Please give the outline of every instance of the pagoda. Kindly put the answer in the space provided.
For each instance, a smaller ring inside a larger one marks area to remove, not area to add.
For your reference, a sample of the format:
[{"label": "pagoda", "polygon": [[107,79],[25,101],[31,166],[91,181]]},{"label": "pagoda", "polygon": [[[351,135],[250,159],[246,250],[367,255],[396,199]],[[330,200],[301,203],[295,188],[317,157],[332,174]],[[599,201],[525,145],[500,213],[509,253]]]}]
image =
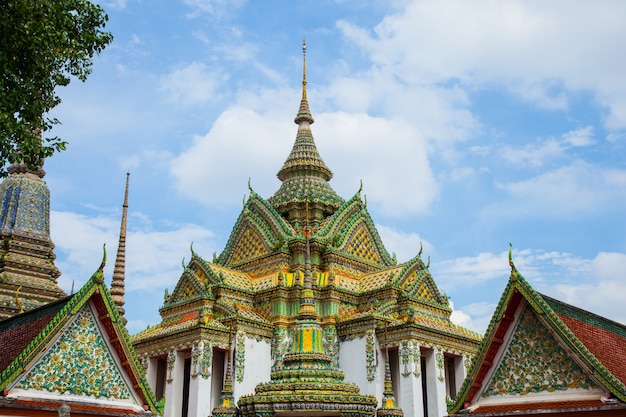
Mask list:
[{"label": "pagoda", "polygon": [[481,336],[450,322],[451,309],[447,297],[438,290],[420,250],[410,261],[398,264],[384,246],[359,189],[350,199],[343,199],[331,187],[332,174],[319,153],[311,129],[314,120],[308,107],[306,70],[306,47],[303,43],[304,58],[301,102],[294,122],[298,125],[295,143],[277,175],[282,185],[266,200],[249,186],[249,195],[222,252],[208,261],[193,250],[173,291],[165,291],[160,322],[133,336],[133,344],[146,369],[148,380],[158,399],[165,396],[165,416],[241,415],[255,417],[315,415],[323,416],[444,415],[447,400],[455,397],[468,365],[477,349]]},{"label": "pagoda", "polygon": [[65,297],[66,293],[58,286],[57,279],[61,275],[54,263],[56,256],[53,251],[54,245],[50,236],[50,192],[44,180],[45,172],[41,167],[35,170],[29,169],[25,163],[14,163],[8,168],[9,176],[0,185],[0,320],[28,311]]}]

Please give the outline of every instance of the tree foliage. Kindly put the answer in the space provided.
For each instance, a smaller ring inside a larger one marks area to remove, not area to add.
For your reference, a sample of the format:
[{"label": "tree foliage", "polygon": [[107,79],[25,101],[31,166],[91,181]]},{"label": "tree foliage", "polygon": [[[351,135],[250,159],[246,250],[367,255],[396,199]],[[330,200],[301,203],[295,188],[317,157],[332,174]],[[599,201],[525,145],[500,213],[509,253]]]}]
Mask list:
[{"label": "tree foliage", "polygon": [[87,0],[0,0],[0,176],[6,176],[8,163],[22,162],[32,169],[41,167],[45,158],[65,149],[66,143],[60,137],[45,137],[45,133],[60,121],[47,115],[61,100],[56,93],[56,87],[68,85],[73,76],[84,82],[91,71],[93,54],[100,53],[112,40],[112,34],[103,30],[109,17],[101,7]]}]

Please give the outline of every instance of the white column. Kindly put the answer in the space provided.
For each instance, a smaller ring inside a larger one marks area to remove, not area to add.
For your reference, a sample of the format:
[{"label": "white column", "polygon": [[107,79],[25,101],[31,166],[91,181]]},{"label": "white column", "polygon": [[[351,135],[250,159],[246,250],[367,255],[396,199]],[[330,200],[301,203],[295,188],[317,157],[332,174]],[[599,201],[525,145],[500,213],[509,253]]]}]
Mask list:
[{"label": "white column", "polygon": [[455,357],[454,364],[455,377],[456,391],[458,391],[454,393],[454,398],[456,395],[459,391],[464,380],[466,375],[466,370],[464,364],[464,359],[463,355],[458,357]]},{"label": "white column", "polygon": [[445,377],[443,352],[439,349],[422,350],[422,355],[425,357],[426,365],[428,412],[428,417],[439,417],[447,415]]},{"label": "white column", "polygon": [[184,378],[184,371],[185,353],[173,350],[168,352],[167,365],[167,377],[165,391],[165,397],[166,397],[164,413],[164,417],[180,417],[182,413],[182,398]]},{"label": "white column", "polygon": [[191,355],[192,362],[191,365],[191,377],[189,389],[189,398],[188,417],[205,417],[211,414],[212,410],[211,404],[212,394],[212,383],[211,374],[213,347],[208,341],[201,341],[193,345]]},{"label": "white column", "polygon": [[158,364],[158,359],[153,357],[147,359],[148,365],[146,372],[146,378],[153,393],[156,393],[157,374]]},{"label": "white column", "polygon": [[399,370],[398,374],[400,379],[399,384],[400,388],[399,405],[403,411],[405,417],[424,417],[422,387],[422,381],[420,355],[419,345],[413,341],[405,341],[400,344],[399,349]]}]

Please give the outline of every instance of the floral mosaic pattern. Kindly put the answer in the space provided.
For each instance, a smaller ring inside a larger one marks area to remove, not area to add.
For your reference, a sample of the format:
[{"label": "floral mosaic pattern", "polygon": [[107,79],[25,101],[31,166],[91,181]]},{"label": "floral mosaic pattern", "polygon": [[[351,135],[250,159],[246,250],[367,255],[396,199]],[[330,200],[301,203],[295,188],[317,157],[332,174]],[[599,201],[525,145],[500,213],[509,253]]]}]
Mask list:
[{"label": "floral mosaic pattern", "polygon": [[367,332],[366,337],[366,360],[367,379],[370,383],[375,380],[376,372],[376,357],[374,335],[374,331],[372,330]]},{"label": "floral mosaic pattern", "polygon": [[484,392],[483,397],[501,394],[513,394],[524,395],[530,393],[571,389],[575,388],[586,389],[594,388],[597,386],[582,369],[578,366],[541,323],[532,309],[526,308],[520,317],[515,333],[508,349],[493,377],[490,384]]},{"label": "floral mosaic pattern", "polygon": [[77,313],[75,318],[58,340],[51,346],[38,364],[28,372],[18,386],[18,388],[78,395],[120,399],[131,399],[131,394],[97,326],[90,308],[86,305]]},{"label": "floral mosaic pattern", "polygon": [[339,347],[338,339],[335,327],[329,325],[324,331],[323,336],[324,334],[323,344],[325,352],[330,356],[331,360],[331,367],[337,367],[339,363],[338,361]]},{"label": "floral mosaic pattern", "polygon": [[236,379],[239,383],[243,382],[244,377],[245,363],[245,342],[246,334],[242,331],[238,331],[236,337],[236,350],[235,354],[236,370]]}]

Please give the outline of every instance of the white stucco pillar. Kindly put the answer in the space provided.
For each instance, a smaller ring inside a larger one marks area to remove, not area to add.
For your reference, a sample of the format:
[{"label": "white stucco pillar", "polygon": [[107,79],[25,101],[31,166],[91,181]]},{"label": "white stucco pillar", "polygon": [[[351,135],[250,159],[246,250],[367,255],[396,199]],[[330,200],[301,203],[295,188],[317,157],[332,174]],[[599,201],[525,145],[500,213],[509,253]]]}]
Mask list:
[{"label": "white stucco pillar", "polygon": [[201,341],[192,347],[191,357],[192,361],[191,366],[191,376],[189,388],[189,398],[188,417],[205,417],[211,414],[212,410],[212,380],[211,375],[213,351],[213,346],[207,341]]},{"label": "white stucco pillar", "polygon": [[152,357],[147,360],[148,365],[146,371],[146,378],[151,389],[153,393],[156,393],[157,376],[158,362],[157,358]]},{"label": "white stucco pillar", "polygon": [[459,391],[464,380],[466,376],[466,371],[464,363],[465,361],[463,355],[455,358],[454,366],[456,391],[453,396],[456,397],[456,395]]},{"label": "white stucco pillar", "polygon": [[418,343],[413,341],[405,341],[400,344],[399,349],[399,382],[400,394],[398,399],[400,408],[403,410],[405,417],[424,417],[422,387],[422,381],[420,355],[420,351]]},{"label": "white stucco pillar", "polygon": [[184,371],[185,353],[173,350],[168,352],[167,365],[167,377],[165,391],[166,402],[165,400],[164,416],[169,417],[180,417],[182,413],[182,399],[184,379]]},{"label": "white stucco pillar", "polygon": [[439,417],[447,415],[445,376],[443,351],[437,349],[422,349],[422,355],[425,359],[426,369],[427,399],[428,413],[428,417]]}]

